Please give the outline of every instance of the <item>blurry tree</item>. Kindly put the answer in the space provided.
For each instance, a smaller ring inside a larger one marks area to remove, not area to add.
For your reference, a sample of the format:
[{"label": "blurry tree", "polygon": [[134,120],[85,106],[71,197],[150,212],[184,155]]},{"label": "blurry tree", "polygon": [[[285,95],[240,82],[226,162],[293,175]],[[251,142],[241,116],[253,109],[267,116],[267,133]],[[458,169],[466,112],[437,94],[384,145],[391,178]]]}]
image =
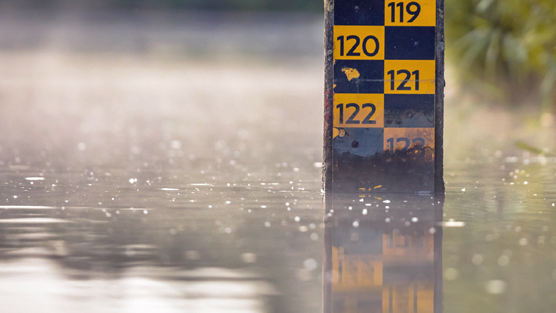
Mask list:
[{"label": "blurry tree", "polygon": [[510,100],[515,104],[532,99],[542,104],[542,111],[547,112],[553,108],[556,103],[556,0],[446,0],[446,34],[448,46],[448,58],[455,63],[464,82],[478,87],[499,99]]}]

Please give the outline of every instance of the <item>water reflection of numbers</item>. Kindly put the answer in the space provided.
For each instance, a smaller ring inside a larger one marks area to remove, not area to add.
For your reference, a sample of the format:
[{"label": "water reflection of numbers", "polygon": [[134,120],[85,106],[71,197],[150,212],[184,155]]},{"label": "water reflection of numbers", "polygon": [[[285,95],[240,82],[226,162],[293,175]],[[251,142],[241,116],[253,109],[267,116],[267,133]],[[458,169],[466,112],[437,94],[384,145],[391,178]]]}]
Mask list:
[{"label": "water reflection of numbers", "polygon": [[406,285],[387,286],[383,290],[382,312],[395,313],[434,313],[434,286],[423,282],[414,282]]},{"label": "water reflection of numbers", "polygon": [[337,283],[344,288],[354,288],[366,286],[378,286],[382,284],[382,263],[379,261],[366,260],[358,258],[354,259],[345,259],[340,261],[338,265],[338,270]]},{"label": "water reflection of numbers", "polygon": [[396,150],[406,150],[410,148],[424,147],[426,143],[424,138],[418,137],[410,139],[410,138],[401,137],[395,138],[392,137],[385,140],[388,144],[388,148],[392,153]]},{"label": "water reflection of numbers", "polygon": [[387,246],[387,247],[391,248],[404,247],[408,247],[408,244],[407,235],[404,236],[400,235],[395,235],[392,233],[388,235]]},{"label": "water reflection of numbers", "polygon": [[392,232],[385,237],[387,237],[386,244],[387,248],[410,248],[408,247],[420,248],[424,247],[425,239],[423,232],[414,234],[409,236],[407,235],[396,235]]}]

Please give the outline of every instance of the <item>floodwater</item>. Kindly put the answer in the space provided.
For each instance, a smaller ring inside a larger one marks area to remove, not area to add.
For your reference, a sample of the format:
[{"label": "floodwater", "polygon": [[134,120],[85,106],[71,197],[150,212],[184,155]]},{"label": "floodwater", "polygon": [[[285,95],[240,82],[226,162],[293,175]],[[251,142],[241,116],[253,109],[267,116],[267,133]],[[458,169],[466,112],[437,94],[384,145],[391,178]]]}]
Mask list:
[{"label": "floodwater", "polygon": [[446,106],[445,171],[446,197],[372,194],[345,196],[324,210],[321,187],[322,132],[322,25],[321,16],[175,14],[65,13],[0,13],[0,193],[0,301],[3,312],[271,312],[423,312],[553,312],[556,305],[556,207],[556,157],[531,154],[514,147],[517,139],[542,148],[554,148],[553,129],[537,126],[528,116],[487,109],[475,100],[466,100],[448,80]]}]

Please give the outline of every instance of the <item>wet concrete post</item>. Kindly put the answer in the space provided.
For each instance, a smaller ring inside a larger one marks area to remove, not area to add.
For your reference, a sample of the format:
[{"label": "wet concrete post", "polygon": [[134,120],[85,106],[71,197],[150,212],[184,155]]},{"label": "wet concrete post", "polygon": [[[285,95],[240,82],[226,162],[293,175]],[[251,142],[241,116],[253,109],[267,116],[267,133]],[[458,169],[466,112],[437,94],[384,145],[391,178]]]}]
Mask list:
[{"label": "wet concrete post", "polygon": [[334,193],[406,193],[428,195],[440,195],[444,193],[443,169],[444,53],[444,0],[324,0],[325,18],[324,49],[325,55],[324,127],[323,182],[326,203]]}]

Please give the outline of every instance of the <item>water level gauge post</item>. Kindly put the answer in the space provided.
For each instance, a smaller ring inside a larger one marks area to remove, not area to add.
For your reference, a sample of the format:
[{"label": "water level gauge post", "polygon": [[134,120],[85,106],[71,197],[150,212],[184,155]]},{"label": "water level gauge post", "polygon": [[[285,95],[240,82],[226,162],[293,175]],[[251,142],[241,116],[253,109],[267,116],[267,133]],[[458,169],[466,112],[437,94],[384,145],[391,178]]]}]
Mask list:
[{"label": "water level gauge post", "polygon": [[429,195],[444,194],[443,169],[444,48],[444,0],[325,0],[325,63],[323,183],[326,194],[359,192],[363,195],[378,193],[407,193]]}]

